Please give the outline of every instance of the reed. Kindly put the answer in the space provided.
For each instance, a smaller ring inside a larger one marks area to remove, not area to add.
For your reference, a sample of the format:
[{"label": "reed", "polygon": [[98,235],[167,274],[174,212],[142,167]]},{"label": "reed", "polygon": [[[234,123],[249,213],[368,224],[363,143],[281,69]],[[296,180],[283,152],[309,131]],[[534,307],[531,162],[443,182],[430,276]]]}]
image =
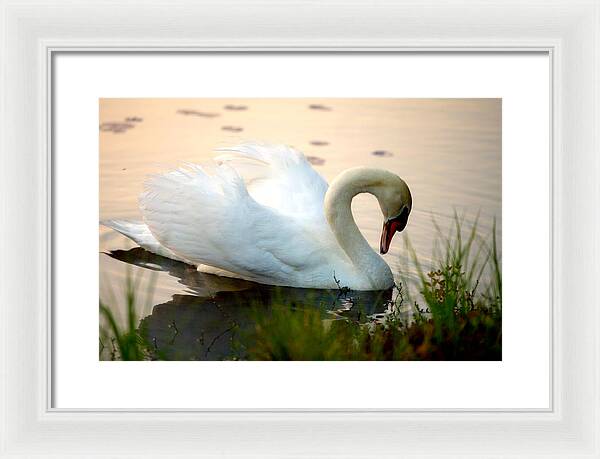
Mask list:
[{"label": "reed", "polygon": [[[100,299],[99,304],[100,322],[99,345],[99,359],[131,361],[150,360],[156,360],[160,359],[156,349],[143,337],[138,328],[140,319],[138,309],[138,295],[141,277],[134,278],[128,269],[126,278],[125,299],[125,309],[126,313],[125,324],[121,325],[113,310]],[[151,300],[155,274],[150,281],[147,299]]]}]

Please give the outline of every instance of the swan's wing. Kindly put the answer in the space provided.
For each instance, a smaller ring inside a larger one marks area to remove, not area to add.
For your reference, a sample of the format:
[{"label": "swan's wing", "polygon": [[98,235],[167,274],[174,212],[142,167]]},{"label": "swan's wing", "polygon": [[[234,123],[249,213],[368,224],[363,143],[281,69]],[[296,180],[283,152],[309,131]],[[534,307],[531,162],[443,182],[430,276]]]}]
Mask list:
[{"label": "swan's wing", "polygon": [[259,203],[274,209],[283,214],[302,219],[322,219],[324,197],[328,187],[327,182],[311,165],[302,153],[288,146],[282,145],[267,145],[252,143],[246,143],[237,146],[219,149],[222,154],[216,158],[217,162],[227,164],[234,168],[244,180],[251,196]]},{"label": "swan's wing", "polygon": [[284,283],[299,270],[307,270],[309,265],[322,262],[324,252],[320,241],[327,238],[326,233],[331,233],[324,221],[306,226],[273,208],[260,204],[250,196],[243,179],[234,169],[226,164],[221,164],[210,173],[202,166],[190,165],[166,174],[151,177],[146,183],[146,188],[140,199],[140,205],[145,222],[154,237],[165,247],[180,257],[198,264],[204,264],[235,273],[246,279],[261,282]]}]

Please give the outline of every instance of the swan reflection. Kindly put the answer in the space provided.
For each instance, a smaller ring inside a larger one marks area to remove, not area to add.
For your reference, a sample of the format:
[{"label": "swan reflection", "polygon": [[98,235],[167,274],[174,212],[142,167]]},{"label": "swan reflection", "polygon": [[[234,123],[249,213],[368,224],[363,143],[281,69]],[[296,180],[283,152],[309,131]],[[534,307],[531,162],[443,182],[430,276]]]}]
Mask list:
[{"label": "swan reflection", "polygon": [[152,345],[162,360],[216,360],[244,358],[244,337],[255,326],[257,315],[269,314],[273,306],[285,306],[300,309],[321,310],[324,320],[347,318],[363,322],[378,317],[384,313],[392,300],[393,290],[361,292],[356,292],[345,289],[309,289],[269,286],[242,280],[198,272],[193,266],[154,254],[138,247],[128,250],[115,250],[107,253],[111,258],[149,270],[166,272],[185,287],[185,293],[173,295],[169,301],[154,305],[150,314],[141,318],[139,329],[141,336]]}]

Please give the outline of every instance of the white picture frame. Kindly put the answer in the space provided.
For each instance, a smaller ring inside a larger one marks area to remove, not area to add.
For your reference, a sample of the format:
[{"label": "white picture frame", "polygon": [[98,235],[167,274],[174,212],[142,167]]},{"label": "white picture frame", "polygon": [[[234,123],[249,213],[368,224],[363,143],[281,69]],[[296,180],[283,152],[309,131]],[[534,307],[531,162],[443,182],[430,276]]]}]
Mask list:
[{"label": "white picture frame", "polygon": [[[465,457],[600,457],[600,334],[600,324],[595,286],[600,273],[598,242],[600,105],[599,70],[600,3],[596,1],[454,2],[431,0],[416,3],[353,1],[195,1],[187,0],[114,3],[106,0],[74,4],[68,0],[30,1],[1,2],[1,119],[0,188],[2,219],[0,226],[0,334],[1,340],[0,457],[42,456],[153,457],[191,456],[296,457]],[[50,409],[49,381],[52,267],[51,171],[52,131],[51,65],[53,53],[111,51],[162,52],[525,52],[549,52],[551,65],[552,245],[552,410],[543,411],[425,411],[388,412],[369,410],[351,412],[122,410],[118,411],[58,410]]]}]

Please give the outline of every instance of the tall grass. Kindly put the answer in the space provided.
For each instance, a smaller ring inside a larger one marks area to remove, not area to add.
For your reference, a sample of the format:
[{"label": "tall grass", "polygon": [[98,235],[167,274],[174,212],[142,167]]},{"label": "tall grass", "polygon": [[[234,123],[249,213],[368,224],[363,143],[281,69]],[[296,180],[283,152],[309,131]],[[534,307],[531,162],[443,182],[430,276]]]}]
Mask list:
[{"label": "tall grass", "polygon": [[[107,356],[109,360],[137,361],[142,360],[155,360],[159,358],[157,351],[140,333],[138,327],[140,318],[137,305],[140,278],[134,279],[129,271],[126,277],[125,300],[125,308],[126,316],[124,325],[122,325],[111,308],[100,299],[99,303],[100,321],[99,353],[101,358]],[[151,290],[154,283],[152,279],[149,284]],[[148,291],[148,298],[151,298],[151,291]]]},{"label": "tall grass", "polygon": [[[409,240],[405,240],[418,275],[417,300],[402,286],[408,284],[408,280],[395,287],[397,294],[390,303],[384,320],[363,323],[351,319],[332,321],[322,320],[322,312],[312,309],[289,307],[273,307],[271,314],[256,314],[256,328],[247,339],[250,344],[246,358],[260,360],[501,360],[502,278],[494,223],[490,242],[477,238],[477,222],[472,224],[465,239],[462,220],[456,215],[454,229],[445,236],[437,226],[441,247],[434,252],[435,266],[428,270],[423,268]],[[402,314],[408,305],[412,314]]]}]

